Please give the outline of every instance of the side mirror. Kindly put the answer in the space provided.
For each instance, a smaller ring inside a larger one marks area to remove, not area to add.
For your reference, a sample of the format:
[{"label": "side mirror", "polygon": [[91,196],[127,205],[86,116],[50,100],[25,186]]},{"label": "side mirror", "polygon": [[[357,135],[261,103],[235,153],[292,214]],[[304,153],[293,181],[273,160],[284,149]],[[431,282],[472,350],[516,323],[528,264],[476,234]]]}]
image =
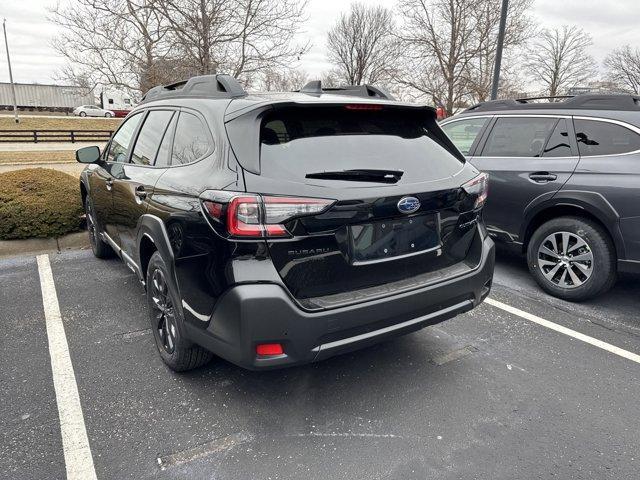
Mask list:
[{"label": "side mirror", "polygon": [[85,164],[97,163],[100,159],[100,150],[98,146],[88,146],[77,150],[75,154],[77,162]]}]

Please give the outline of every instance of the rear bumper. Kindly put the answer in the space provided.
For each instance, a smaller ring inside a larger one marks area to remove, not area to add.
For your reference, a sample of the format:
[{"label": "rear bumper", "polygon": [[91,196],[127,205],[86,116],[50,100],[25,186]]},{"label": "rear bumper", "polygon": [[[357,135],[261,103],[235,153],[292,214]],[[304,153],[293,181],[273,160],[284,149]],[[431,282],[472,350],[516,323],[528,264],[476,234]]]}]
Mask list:
[{"label": "rear bumper", "polygon": [[[207,328],[202,328],[187,322],[185,326],[188,338],[218,355],[242,367],[255,370],[281,367],[312,362],[369,345],[385,339],[404,334],[438,323],[474,308],[488,295],[493,274],[495,254],[492,240],[487,237],[483,240],[481,260],[477,268],[467,274],[418,289],[387,297],[329,310],[312,312],[302,310],[279,284],[241,284],[230,289],[219,299]],[[283,345],[285,354],[275,357],[256,357],[256,345],[263,343],[279,343]]]}]

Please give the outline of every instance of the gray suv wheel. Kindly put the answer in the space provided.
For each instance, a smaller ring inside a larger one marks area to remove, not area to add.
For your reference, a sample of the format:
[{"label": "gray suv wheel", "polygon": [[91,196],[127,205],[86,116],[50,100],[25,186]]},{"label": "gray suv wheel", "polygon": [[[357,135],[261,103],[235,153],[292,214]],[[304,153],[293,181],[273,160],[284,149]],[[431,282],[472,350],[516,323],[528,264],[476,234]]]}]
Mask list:
[{"label": "gray suv wheel", "polygon": [[528,245],[527,254],[529,269],[539,285],[550,294],[569,301],[581,301],[590,299],[606,291],[616,282],[616,258],[615,249],[607,233],[599,224],[586,218],[574,217],[561,217],[544,223],[534,232]]}]

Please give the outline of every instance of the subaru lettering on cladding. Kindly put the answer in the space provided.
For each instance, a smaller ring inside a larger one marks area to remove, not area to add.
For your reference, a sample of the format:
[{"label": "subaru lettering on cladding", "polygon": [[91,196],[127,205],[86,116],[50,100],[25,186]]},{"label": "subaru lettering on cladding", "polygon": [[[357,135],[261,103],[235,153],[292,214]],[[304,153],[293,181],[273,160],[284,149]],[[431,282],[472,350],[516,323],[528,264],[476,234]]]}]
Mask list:
[{"label": "subaru lettering on cladding", "polygon": [[486,198],[486,176],[466,162],[437,125],[433,108],[397,102],[383,91],[368,85],[325,90],[313,82],[299,92],[247,94],[235,79],[224,75],[193,77],[186,82],[151,89],[123,123],[101,155],[96,149],[80,151],[77,159],[88,165],[80,177],[93,253],[102,258],[115,251],[134,270],[146,289],[151,327],[160,356],[169,367],[180,372],[203,364],[216,355],[249,369],[275,368],[316,361],[439,322],[478,306],[490,292],[495,250],[480,219]]}]

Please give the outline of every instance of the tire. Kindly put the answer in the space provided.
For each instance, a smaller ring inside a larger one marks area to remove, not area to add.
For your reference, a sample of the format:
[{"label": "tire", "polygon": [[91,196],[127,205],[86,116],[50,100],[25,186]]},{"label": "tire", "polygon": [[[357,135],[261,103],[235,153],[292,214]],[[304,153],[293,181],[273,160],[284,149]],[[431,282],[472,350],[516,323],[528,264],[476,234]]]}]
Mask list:
[{"label": "tire", "polygon": [[92,203],[88,195],[85,198],[84,208],[85,206],[86,222],[90,243],[94,256],[103,259],[112,257],[114,253],[111,247],[101,239],[99,227],[95,220]]},{"label": "tire", "polygon": [[542,224],[532,235],[527,250],[527,259],[530,272],[543,290],[554,296],[568,301],[577,302],[591,299],[609,290],[615,282],[617,274],[617,258],[613,242],[604,228],[594,221],[585,218],[568,216],[554,219]]},{"label": "tire", "polygon": [[87,116],[86,112],[83,111],[79,113],[80,118],[81,117],[85,117]]},{"label": "tire", "polygon": [[114,115],[110,114],[112,113],[106,112],[104,116],[106,117],[104,118],[110,118]]},{"label": "tire", "polygon": [[208,363],[213,357],[212,353],[184,339],[181,332],[182,318],[179,318],[179,311],[173,306],[178,305],[179,300],[176,289],[172,281],[165,263],[160,254],[156,250],[149,261],[146,278],[147,292],[147,300],[152,331],[159,354],[164,363],[172,370],[178,372],[188,371]]}]

